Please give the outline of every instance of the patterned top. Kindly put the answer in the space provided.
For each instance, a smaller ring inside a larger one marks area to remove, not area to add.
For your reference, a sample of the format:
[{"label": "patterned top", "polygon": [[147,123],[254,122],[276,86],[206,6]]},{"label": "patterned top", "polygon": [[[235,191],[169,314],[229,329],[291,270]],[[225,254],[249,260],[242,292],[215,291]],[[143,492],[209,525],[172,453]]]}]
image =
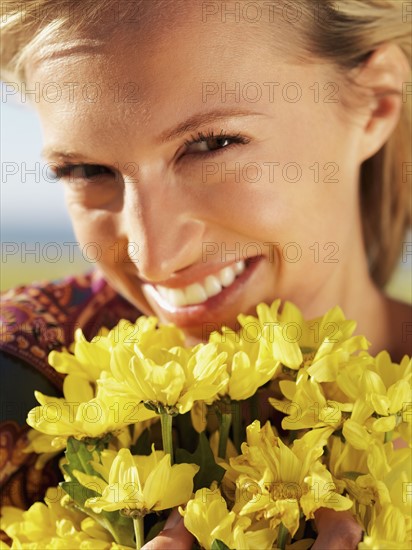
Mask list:
[{"label": "patterned top", "polygon": [[26,508],[33,502],[42,498],[45,489],[58,481],[58,469],[51,463],[42,471],[36,470],[34,466],[36,454],[22,452],[28,442],[27,435],[28,427],[24,421],[29,409],[37,404],[32,393],[37,389],[49,395],[61,395],[63,376],[56,372],[46,361],[51,350],[69,346],[74,339],[74,331],[81,327],[87,339],[91,339],[103,325],[111,329],[122,318],[134,322],[141,313],[109,286],[98,272],[94,271],[85,275],[71,277],[55,282],[39,283],[15,288],[2,294],[0,339],[2,391],[0,450],[0,481],[2,493],[2,505],[12,505]]}]

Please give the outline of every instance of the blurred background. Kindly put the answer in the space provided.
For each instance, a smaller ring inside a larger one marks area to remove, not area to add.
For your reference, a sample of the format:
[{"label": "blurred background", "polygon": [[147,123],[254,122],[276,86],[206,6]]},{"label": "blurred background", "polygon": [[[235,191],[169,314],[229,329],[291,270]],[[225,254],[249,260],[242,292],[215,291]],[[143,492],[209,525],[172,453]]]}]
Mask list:
[{"label": "blurred background", "polygon": [[[53,181],[40,156],[42,145],[42,138],[40,124],[35,112],[26,105],[15,102],[8,96],[7,103],[1,103],[1,195],[1,232],[2,250],[0,272],[0,290],[36,281],[57,279],[67,275],[85,272],[94,267],[92,259],[85,260],[77,244],[64,203],[62,184]],[[388,292],[393,296],[412,303],[412,253],[399,260],[399,266],[388,287]],[[410,233],[405,240],[411,242],[412,238]]]},{"label": "blurred background", "polygon": [[84,272],[93,268],[93,263],[84,260],[79,248],[75,245],[76,241],[64,203],[63,188],[61,183],[52,180],[51,175],[41,158],[42,140],[41,128],[37,115],[31,107],[13,101],[9,96],[6,103],[1,103],[1,222],[2,259],[0,277],[0,286],[2,291],[11,287],[35,281],[57,279],[66,275]]}]

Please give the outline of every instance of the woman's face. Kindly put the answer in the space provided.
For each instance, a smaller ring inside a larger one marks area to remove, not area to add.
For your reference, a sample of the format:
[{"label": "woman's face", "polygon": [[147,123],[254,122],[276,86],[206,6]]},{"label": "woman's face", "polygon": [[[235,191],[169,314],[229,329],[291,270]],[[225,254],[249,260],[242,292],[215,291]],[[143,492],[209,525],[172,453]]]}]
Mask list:
[{"label": "woman's face", "polygon": [[308,315],[321,313],[343,294],[354,251],[361,247],[357,192],[361,127],[348,118],[342,102],[342,86],[327,62],[298,63],[284,53],[263,27],[205,15],[197,5],[170,16],[150,32],[132,23],[121,25],[110,37],[102,32],[101,43],[83,40],[75,45],[55,46],[52,55],[30,66],[28,89],[40,82],[41,98],[38,107],[44,131],[46,161],[78,166],[61,170],[69,210],[82,250],[99,257],[98,266],[113,286],[145,314],[153,312],[163,321],[176,323],[191,337],[201,339],[222,323],[234,327],[237,312],[253,312],[258,302],[270,302],[278,297],[296,302]]}]

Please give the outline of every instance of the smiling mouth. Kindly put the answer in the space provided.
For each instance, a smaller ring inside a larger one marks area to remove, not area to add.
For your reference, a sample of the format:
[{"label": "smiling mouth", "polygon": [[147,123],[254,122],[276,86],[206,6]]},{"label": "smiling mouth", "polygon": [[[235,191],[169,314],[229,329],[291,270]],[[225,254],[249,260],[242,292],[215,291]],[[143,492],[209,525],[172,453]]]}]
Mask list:
[{"label": "smiling mouth", "polygon": [[242,260],[231,265],[224,267],[215,274],[206,276],[200,281],[178,288],[170,288],[159,285],[155,286],[157,292],[168,305],[176,308],[197,305],[205,302],[209,299],[222,293],[224,289],[229,287],[234,283],[235,279],[245,271],[246,267],[246,261]]},{"label": "smiling mouth", "polygon": [[225,306],[239,293],[262,259],[261,255],[227,265],[215,274],[206,276],[201,280],[183,287],[173,288],[159,285],[143,284],[143,291],[165,312],[184,317],[188,315],[198,315],[206,311],[211,312]]}]

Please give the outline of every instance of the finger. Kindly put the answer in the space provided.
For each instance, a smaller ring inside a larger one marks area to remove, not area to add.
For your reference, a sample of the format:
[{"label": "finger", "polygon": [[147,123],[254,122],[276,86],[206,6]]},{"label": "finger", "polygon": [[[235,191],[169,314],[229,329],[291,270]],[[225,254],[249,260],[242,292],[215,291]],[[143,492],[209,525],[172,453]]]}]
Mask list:
[{"label": "finger", "polygon": [[318,536],[311,550],[355,550],[362,537],[362,529],[349,512],[338,512],[332,509],[321,508],[315,512],[315,522],[317,526]]},{"label": "finger", "polygon": [[185,528],[183,519],[180,515],[177,510],[174,510],[169,517],[163,530],[151,541],[142,547],[142,550],[191,550],[194,538],[192,534]]},{"label": "finger", "polygon": [[173,528],[179,521],[183,519],[179,512],[177,508],[174,508],[168,517],[163,530]]}]

